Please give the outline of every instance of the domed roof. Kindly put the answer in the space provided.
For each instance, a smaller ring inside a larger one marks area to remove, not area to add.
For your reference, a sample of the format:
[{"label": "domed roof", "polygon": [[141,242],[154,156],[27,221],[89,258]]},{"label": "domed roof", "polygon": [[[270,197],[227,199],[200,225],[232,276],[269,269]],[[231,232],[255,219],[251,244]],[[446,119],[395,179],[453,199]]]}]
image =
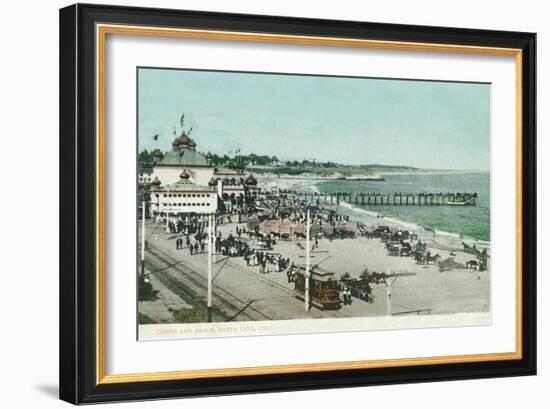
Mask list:
[{"label": "domed roof", "polygon": [[196,144],[193,139],[190,138],[185,132],[186,131],[182,131],[181,135],[173,141],[172,145],[174,146],[185,145],[194,147]]},{"label": "domed roof", "polygon": [[186,169],[183,169],[183,170],[180,175],[180,178],[185,179],[189,179],[190,177],[190,176]]},{"label": "domed roof", "polygon": [[155,186],[160,186],[161,184],[160,179],[159,181],[158,177],[154,177],[156,178],[150,183]]},{"label": "domed roof", "polygon": [[154,149],[156,150],[153,152],[154,157],[163,157],[163,153],[158,149]]},{"label": "domed roof", "polygon": [[216,186],[218,182],[217,181],[216,179],[212,177],[208,183],[208,185],[212,186]]},{"label": "domed roof", "polygon": [[257,183],[257,181],[255,177],[251,174],[245,179],[245,183],[249,185],[256,185]]},{"label": "domed roof", "polygon": [[206,156],[207,159],[209,160],[213,158],[213,156],[210,151],[209,151]]}]

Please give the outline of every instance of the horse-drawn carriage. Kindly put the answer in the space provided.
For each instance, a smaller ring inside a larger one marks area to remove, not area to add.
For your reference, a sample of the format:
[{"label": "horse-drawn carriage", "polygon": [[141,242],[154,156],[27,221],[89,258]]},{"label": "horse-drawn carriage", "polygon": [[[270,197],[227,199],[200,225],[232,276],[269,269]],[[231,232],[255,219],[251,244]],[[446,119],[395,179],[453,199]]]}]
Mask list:
[{"label": "horse-drawn carriage", "polygon": [[411,243],[407,241],[402,240],[401,243],[401,248],[399,254],[402,257],[408,257],[413,255],[413,249]]},{"label": "horse-drawn carriage", "polygon": [[222,240],[220,243],[221,250],[221,254],[225,256],[234,257],[240,257],[246,254],[249,250],[249,246],[246,242],[241,239],[233,237]]},{"label": "horse-drawn carriage", "polygon": [[476,256],[476,257],[480,257],[481,253],[482,252],[478,250],[476,246],[476,244],[474,244],[471,246],[467,244],[464,242],[462,242],[463,248],[465,253],[472,254]]},{"label": "horse-drawn carriage", "polygon": [[398,244],[394,243],[388,243],[386,246],[388,253],[388,255],[393,256],[399,256],[400,254],[400,249]]},{"label": "horse-drawn carriage", "polygon": [[349,289],[352,296],[368,302],[373,302],[372,291],[370,284],[371,278],[367,271],[360,276],[360,278],[353,278],[347,273],[341,276],[339,288],[341,291],[344,287]]},{"label": "horse-drawn carriage", "polygon": [[390,234],[390,227],[388,226],[379,226],[377,227],[376,227],[373,233],[373,237],[376,238],[384,238],[382,237]]},{"label": "horse-drawn carriage", "polygon": [[255,246],[261,249],[266,250],[272,250],[272,246],[276,243],[274,239],[272,239],[268,236],[266,237],[262,236],[258,236],[254,242],[253,242]]},{"label": "horse-drawn carriage", "polygon": [[[309,296],[310,304],[322,309],[339,309],[341,306],[341,302],[339,297],[338,282],[334,277],[334,273],[322,270],[318,267],[313,267],[309,275]],[[304,267],[298,267],[295,273],[295,277],[294,281],[295,285],[295,289],[294,289],[296,297],[303,299],[305,298],[305,286],[306,280]]]},{"label": "horse-drawn carriage", "polygon": [[417,249],[414,253],[415,262],[418,264],[424,264],[425,260],[425,252],[421,250]]},{"label": "horse-drawn carriage", "polygon": [[486,248],[481,251],[477,248],[475,244],[471,246],[463,242],[462,243],[465,253],[471,254],[476,256],[477,260],[470,260],[467,264],[467,268],[472,269],[476,269],[480,271],[484,271],[487,269],[488,259],[488,253]]}]

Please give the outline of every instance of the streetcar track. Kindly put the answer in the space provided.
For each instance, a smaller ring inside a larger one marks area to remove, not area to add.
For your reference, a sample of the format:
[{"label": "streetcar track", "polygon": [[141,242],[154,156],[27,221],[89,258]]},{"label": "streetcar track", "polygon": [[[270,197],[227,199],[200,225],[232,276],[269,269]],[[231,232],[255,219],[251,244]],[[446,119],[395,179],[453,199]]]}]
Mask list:
[{"label": "streetcar track", "polygon": [[[235,319],[237,315],[246,316],[251,320],[260,320],[249,312],[252,311],[263,318],[263,320],[272,320],[272,318],[263,312],[251,305],[250,300],[244,300],[213,283],[213,297],[216,297],[216,304],[228,307],[232,313],[226,314]],[[150,244],[147,250],[152,256],[169,265],[160,269],[163,270],[170,268],[176,271],[192,284],[192,286],[207,293],[207,280],[183,262],[175,260],[173,257],[162,250]],[[242,305],[238,305],[221,296],[220,293],[224,294],[230,298],[235,300]],[[194,294],[187,294],[192,297],[197,295],[197,290]],[[169,273],[172,277],[174,276]]]},{"label": "streetcar track", "polygon": [[[230,313],[231,319],[235,319],[239,315],[247,316],[252,321],[262,320],[252,316],[247,310],[251,310],[258,314],[266,320],[273,320],[272,317],[257,308],[255,308],[249,300],[244,300],[212,282],[213,294],[219,302],[227,306],[233,311],[237,312],[236,316]],[[207,279],[205,278],[183,262],[177,260],[169,254],[155,246],[149,245],[148,251],[164,263],[170,265],[161,269],[172,268],[178,272],[200,289],[206,293],[207,287]],[[249,270],[231,261],[229,257],[224,260],[224,265],[229,265],[234,268],[256,280],[260,280],[265,284],[273,288],[282,290],[294,298],[295,294],[293,290],[269,278]],[[345,318],[351,316],[341,311],[323,310],[327,318]],[[235,304],[218,294],[223,293],[245,306],[245,308]],[[251,301],[257,302],[262,301],[265,299],[257,299]],[[217,276],[222,272],[221,268],[216,275]]]},{"label": "streetcar track", "polygon": [[[277,288],[283,290],[288,293],[293,297],[295,297],[295,292],[281,284],[263,275],[251,271],[233,262],[226,263],[246,274],[257,279],[259,278],[262,281],[273,288]],[[341,318],[342,317],[351,317],[341,311],[336,311],[324,310],[328,316],[333,317]]]}]

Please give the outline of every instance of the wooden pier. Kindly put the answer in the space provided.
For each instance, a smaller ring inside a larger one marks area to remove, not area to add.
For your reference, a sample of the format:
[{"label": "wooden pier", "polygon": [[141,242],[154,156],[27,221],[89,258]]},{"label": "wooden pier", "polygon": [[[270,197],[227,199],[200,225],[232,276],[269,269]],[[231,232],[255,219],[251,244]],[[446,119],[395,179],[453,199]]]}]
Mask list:
[{"label": "wooden pier", "polygon": [[289,193],[293,195],[301,197],[306,201],[321,204],[338,204],[342,202],[365,205],[420,206],[435,206],[439,205],[458,206],[476,206],[477,193],[458,193],[454,192],[440,193],[377,193],[372,192],[356,193],[343,192],[327,193],[306,192],[292,191],[281,191],[281,193]]}]

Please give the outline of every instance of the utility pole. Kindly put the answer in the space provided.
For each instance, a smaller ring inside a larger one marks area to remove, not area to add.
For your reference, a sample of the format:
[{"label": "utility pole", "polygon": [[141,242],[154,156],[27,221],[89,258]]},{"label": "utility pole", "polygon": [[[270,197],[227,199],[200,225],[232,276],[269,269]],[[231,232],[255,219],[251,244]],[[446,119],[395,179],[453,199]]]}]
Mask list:
[{"label": "utility pole", "polygon": [[[385,283],[386,287],[386,293],[387,307],[388,315],[391,316],[392,314],[392,309],[391,300],[392,292],[391,288],[397,279],[397,277],[395,277],[391,282],[390,284],[387,279]],[[393,270],[392,273],[393,275]]]},{"label": "utility pole", "polygon": [[[212,246],[213,245],[215,245],[216,235],[216,213],[215,213],[213,214],[212,215],[212,237],[210,238]],[[215,263],[216,265],[216,253],[215,248],[214,246],[212,253],[212,267]]]},{"label": "utility pole", "polygon": [[212,323],[212,262],[212,219],[213,215],[208,215],[208,278],[207,311],[207,321]]},{"label": "utility pole", "polygon": [[145,201],[142,201],[142,227],[141,232],[142,236],[141,245],[141,274],[144,278],[145,270],[145,261],[144,263],[145,255],[145,213],[146,215],[145,208]]},{"label": "utility pole", "polygon": [[310,272],[310,215],[310,210],[308,206],[307,211],[306,234],[306,259],[305,282],[305,312],[309,311],[309,294]]}]

